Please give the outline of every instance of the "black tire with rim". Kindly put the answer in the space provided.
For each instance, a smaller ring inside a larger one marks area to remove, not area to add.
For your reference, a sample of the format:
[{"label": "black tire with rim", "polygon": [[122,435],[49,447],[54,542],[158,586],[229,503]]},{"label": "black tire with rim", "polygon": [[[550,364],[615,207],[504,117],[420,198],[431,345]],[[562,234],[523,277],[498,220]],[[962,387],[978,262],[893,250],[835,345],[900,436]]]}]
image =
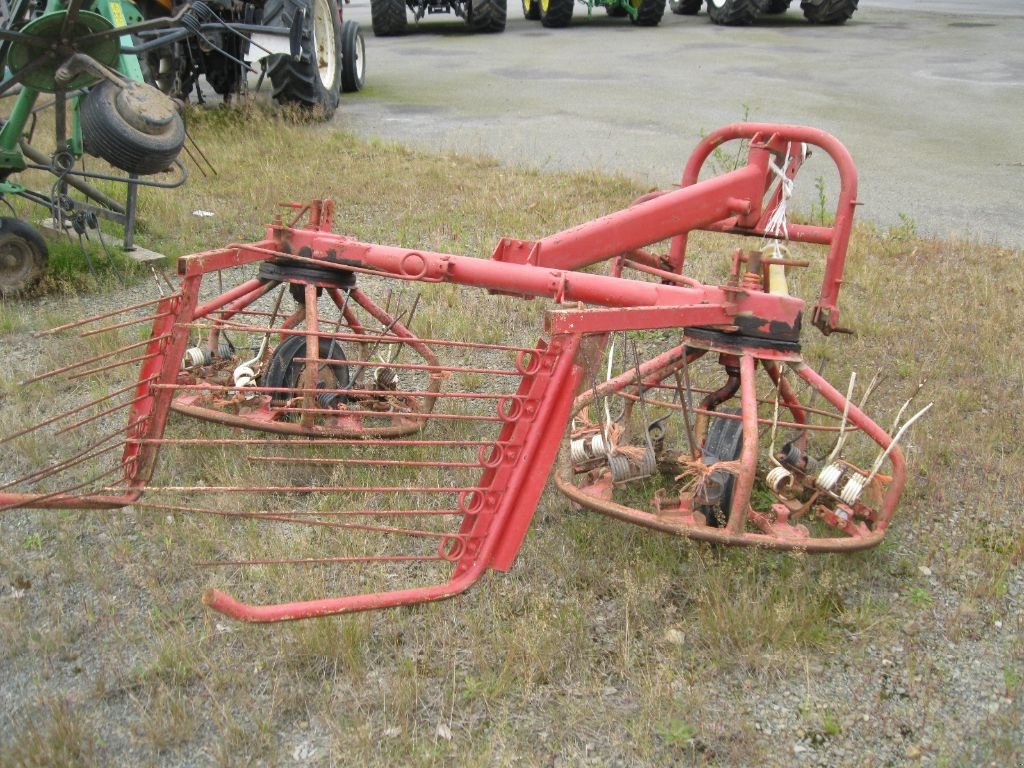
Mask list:
[{"label": "black tire with rim", "polygon": [[342,92],[347,93],[361,91],[365,83],[365,44],[359,24],[354,21],[344,21],[342,29]]},{"label": "black tire with rim", "polygon": [[80,122],[86,151],[129,173],[144,175],[162,172],[170,167],[180,152],[185,140],[184,122],[174,102],[155,87],[145,83],[131,82],[124,86],[105,79],[90,90],[80,105]]},{"label": "black tire with rim", "polygon": [[541,19],[541,11],[540,0],[521,0],[524,17],[526,20],[537,21]]},{"label": "black tire with rim", "polygon": [[666,0],[630,0],[637,10],[637,14],[635,18],[631,18],[631,22],[636,26],[649,27],[657,26],[663,17],[666,5]]},{"label": "black tire with rim", "polygon": [[41,278],[45,272],[48,259],[47,247],[42,237],[32,227],[17,219],[8,217],[0,217],[0,297],[12,297],[24,293],[33,287]]},{"label": "black tire with rim", "polygon": [[470,28],[476,33],[499,33],[505,30],[507,14],[507,0],[471,0],[467,22]]},{"label": "black tire with rim", "polygon": [[706,6],[709,17],[715,24],[730,26],[743,26],[751,24],[756,18],[761,10],[758,0],[707,0]]},{"label": "black tire with rim", "polygon": [[[302,379],[306,364],[300,359],[306,357],[307,336],[301,335],[292,335],[279,344],[272,355],[265,374],[263,386],[275,388],[301,389],[303,385]],[[318,337],[318,357],[320,361],[317,380],[329,389],[343,389],[348,387],[350,380],[348,366],[344,364],[346,358],[340,345],[335,339]],[[274,392],[271,397],[277,402],[288,399],[285,392]]]},{"label": "black tire with rim", "polygon": [[790,7],[792,0],[765,0],[762,4],[762,13],[773,15],[785,13]]},{"label": "black tire with rim", "polygon": [[273,98],[279,103],[296,105],[304,109],[315,110],[325,119],[331,117],[338,106],[341,89],[343,63],[341,55],[342,47],[340,18],[336,0],[269,0],[264,10],[264,22],[270,25],[290,28],[296,15],[302,14],[304,18],[301,27],[301,55],[297,61],[287,54],[275,57],[269,67],[269,74],[273,89]]},{"label": "black tire with rim", "polygon": [[372,27],[375,35],[380,37],[404,35],[407,29],[406,4],[405,0],[370,0],[371,9]]},{"label": "black tire with rim", "polygon": [[801,8],[806,19],[814,23],[837,25],[842,24],[849,20],[857,9],[859,0],[824,0],[816,5],[807,2],[801,2]]},{"label": "black tire with rim", "polygon": [[669,0],[668,4],[672,13],[678,15],[696,15],[700,10],[703,0]]},{"label": "black tire with rim", "polygon": [[543,26],[550,28],[560,28],[568,26],[571,21],[573,7],[575,0],[541,0],[540,4],[541,8],[541,22]]}]

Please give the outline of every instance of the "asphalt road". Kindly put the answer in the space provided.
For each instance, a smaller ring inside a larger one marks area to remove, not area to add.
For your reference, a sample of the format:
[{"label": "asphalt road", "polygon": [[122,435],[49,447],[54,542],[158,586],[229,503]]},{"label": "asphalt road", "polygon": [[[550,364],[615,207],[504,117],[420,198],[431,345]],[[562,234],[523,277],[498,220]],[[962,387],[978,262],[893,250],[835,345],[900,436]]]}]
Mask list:
[{"label": "asphalt road", "polygon": [[[667,15],[657,28],[637,28],[598,9],[591,18],[578,3],[571,28],[550,31],[523,18],[519,4],[509,0],[509,23],[501,35],[471,35],[454,15],[430,16],[401,38],[375,38],[371,32],[369,0],[352,0],[344,15],[363,24],[367,47],[367,89],[345,98],[334,122],[359,134],[438,150],[491,155],[504,162],[546,169],[598,169],[626,174],[654,187],[677,182],[686,157],[704,131],[742,119],[808,124],[832,132],[851,149],[860,173],[860,217],[887,227],[909,217],[923,233],[974,237],[1024,247],[1021,203],[1024,190],[1024,1],[990,0],[979,13],[963,0],[864,0],[851,21],[842,27],[823,27],[806,24],[798,7],[747,28],[718,27],[700,16]],[[801,201],[808,206],[815,198],[814,179],[831,176],[823,160],[805,171]]]}]

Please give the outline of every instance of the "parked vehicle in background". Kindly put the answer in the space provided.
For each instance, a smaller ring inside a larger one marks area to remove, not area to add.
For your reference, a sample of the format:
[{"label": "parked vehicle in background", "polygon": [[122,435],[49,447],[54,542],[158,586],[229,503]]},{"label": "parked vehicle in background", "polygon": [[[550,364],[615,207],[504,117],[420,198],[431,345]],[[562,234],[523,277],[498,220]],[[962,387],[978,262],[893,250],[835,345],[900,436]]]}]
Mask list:
[{"label": "parked vehicle in background", "polygon": [[[165,92],[187,100],[193,92],[202,100],[199,81],[202,76],[213,91],[228,101],[247,89],[247,75],[254,70],[260,71],[260,82],[269,75],[275,101],[315,111],[327,120],[338,107],[340,93],[361,90],[365,80],[365,44],[357,21],[344,21],[338,0],[255,0],[241,3],[234,0],[208,0],[190,5],[206,5],[211,16],[198,33],[140,54],[147,78]],[[188,3],[184,0],[141,0],[139,7],[146,19],[176,14]]]},{"label": "parked vehicle in background", "polygon": [[414,23],[419,21],[427,14],[451,13],[464,20],[472,31],[482,33],[499,33],[505,29],[507,13],[507,0],[370,0],[373,31],[376,36],[398,36],[408,32],[406,9],[413,14]]},{"label": "parked vehicle in background", "polygon": [[[593,12],[594,7],[603,7],[608,15],[614,17],[628,17],[635,26],[657,26],[663,17],[667,0],[577,0],[582,4],[587,6],[588,14]],[[551,28],[566,27],[570,22],[576,0],[522,0],[524,16],[528,20],[540,20],[543,26]],[[696,6],[699,10],[699,0]]]},{"label": "parked vehicle in background", "polygon": [[[709,19],[717,24],[733,26],[750,25],[760,14],[773,15],[785,13],[790,7],[792,0],[706,0],[706,7]],[[857,9],[859,0],[801,0],[800,6],[806,19],[812,23],[839,25],[849,20]],[[679,15],[693,15],[698,13],[704,0],[669,0],[669,7],[672,12]]]}]

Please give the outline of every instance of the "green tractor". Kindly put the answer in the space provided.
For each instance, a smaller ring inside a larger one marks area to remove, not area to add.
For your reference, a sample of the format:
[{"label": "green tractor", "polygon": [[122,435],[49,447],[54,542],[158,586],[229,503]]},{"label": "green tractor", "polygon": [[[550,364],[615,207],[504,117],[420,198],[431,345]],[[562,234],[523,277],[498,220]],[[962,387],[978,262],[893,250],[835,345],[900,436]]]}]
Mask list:
[{"label": "green tractor", "polygon": [[[658,25],[663,17],[667,0],[577,0],[582,4],[587,6],[589,15],[593,13],[594,7],[603,7],[608,15],[614,17],[629,17],[631,23],[637,26],[653,27]],[[540,21],[543,26],[551,28],[567,27],[571,21],[575,0],[522,0],[523,13],[527,20]]]},{"label": "green tractor", "polygon": [[[716,24],[731,26],[743,26],[751,24],[760,14],[773,15],[785,13],[790,7],[792,0],[669,0],[669,7],[672,12],[679,15],[696,15],[705,2],[709,19]],[[801,0],[800,6],[806,19],[812,23],[837,25],[842,24],[851,18],[858,6],[859,0]]]},{"label": "green tractor", "polygon": [[472,31],[480,33],[500,33],[505,29],[507,13],[507,0],[370,0],[372,24],[374,34],[379,37],[404,35],[408,30],[406,9],[412,13],[414,22],[418,22],[427,14],[451,13],[464,20]]}]

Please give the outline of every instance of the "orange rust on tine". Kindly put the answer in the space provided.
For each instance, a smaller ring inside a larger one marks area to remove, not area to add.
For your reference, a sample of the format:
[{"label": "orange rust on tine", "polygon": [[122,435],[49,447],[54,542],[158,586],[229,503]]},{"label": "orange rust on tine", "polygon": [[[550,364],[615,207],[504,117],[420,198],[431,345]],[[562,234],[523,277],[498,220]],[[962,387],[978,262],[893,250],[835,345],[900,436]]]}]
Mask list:
[{"label": "orange rust on tine", "polygon": [[148,345],[155,341],[159,341],[170,338],[170,334],[165,334],[158,337],[149,339],[124,346],[111,352],[105,353],[58,368],[33,377],[21,382],[20,385],[23,386],[60,375],[67,372],[99,361],[104,360],[127,351]]},{"label": "orange rust on tine", "polygon": [[128,320],[109,326],[107,326],[80,333],[78,337],[85,338],[113,331],[147,322],[152,323],[162,318],[172,316],[174,312],[163,312],[157,314]]},{"label": "orange rust on tine", "polygon": [[38,332],[34,336],[39,337],[50,335],[82,326],[94,322],[138,309],[154,305],[166,300],[171,299],[180,298],[182,293],[178,292],[165,297],[151,300],[99,314],[58,326],[53,328]]}]

